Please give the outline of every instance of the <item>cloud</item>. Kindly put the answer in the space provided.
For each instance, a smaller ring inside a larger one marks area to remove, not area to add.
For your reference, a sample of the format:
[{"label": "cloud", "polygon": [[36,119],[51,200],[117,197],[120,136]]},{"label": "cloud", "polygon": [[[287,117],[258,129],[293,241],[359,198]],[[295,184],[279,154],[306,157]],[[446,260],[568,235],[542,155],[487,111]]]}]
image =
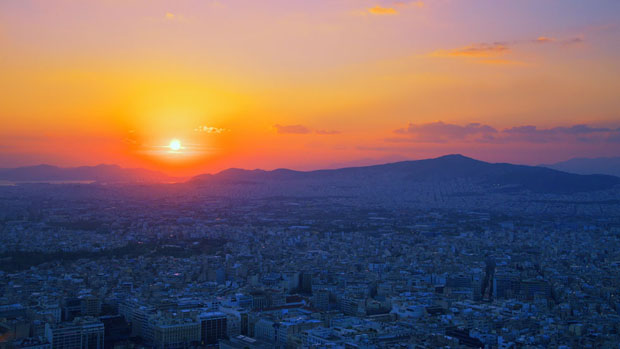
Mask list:
[{"label": "cloud", "polygon": [[342,133],[338,130],[322,129],[313,130],[303,125],[298,124],[292,125],[283,125],[277,124],[273,126],[278,134],[305,134],[314,133],[318,135],[334,135]]},{"label": "cloud", "polygon": [[567,46],[578,45],[584,42],[585,41],[584,37],[580,36],[576,37],[575,37],[563,40],[561,43],[563,46]]},{"label": "cloud", "polygon": [[407,8],[421,8],[425,7],[425,2],[420,0],[416,1],[397,1],[385,6],[379,5],[367,9],[366,12],[372,15],[395,15],[401,12],[398,10],[403,10]]},{"label": "cloud", "polygon": [[525,44],[530,44],[532,43],[541,45],[564,46],[578,45],[585,41],[583,35],[565,39],[557,39],[553,37],[543,35],[533,39],[508,41],[508,42],[501,41],[490,43],[476,43],[466,46],[454,49],[442,49],[431,52],[428,56],[435,57],[464,58],[476,63],[495,65],[527,65],[527,63],[522,61],[504,58],[504,56],[512,54],[515,47]]},{"label": "cloud", "polygon": [[437,57],[458,57],[481,58],[497,57],[508,53],[512,50],[504,43],[497,42],[493,43],[479,43],[460,48],[449,50],[439,50],[432,53],[431,55]]},{"label": "cloud", "polygon": [[372,14],[373,15],[393,15],[398,14],[398,11],[392,7],[383,7],[379,5],[377,5],[373,7],[368,9],[368,13]]},{"label": "cloud", "polygon": [[166,12],[164,16],[164,21],[169,22],[186,22],[186,17],[185,17],[182,15],[169,12]]},{"label": "cloud", "polygon": [[209,126],[201,125],[203,126],[199,126],[193,130],[196,132],[198,132],[212,134],[220,134],[228,130],[224,128],[220,128]]},{"label": "cloud", "polygon": [[408,127],[395,130],[394,132],[398,134],[410,136],[412,140],[423,142],[429,142],[442,143],[457,140],[465,140],[474,137],[489,137],[498,131],[490,126],[477,123],[471,123],[463,126],[454,124],[450,124],[439,121],[425,124],[417,124],[409,123]]},{"label": "cloud", "polygon": [[503,143],[512,142],[540,143],[565,142],[595,143],[616,142],[620,139],[620,130],[603,127],[594,127],[584,124],[578,124],[570,126],[561,126],[550,128],[539,128],[533,125],[516,126],[500,130],[488,125],[477,123],[472,123],[464,125],[450,124],[439,121],[425,124],[410,124],[405,128],[398,129],[393,132],[398,135],[407,137],[388,138],[387,141],[394,142],[448,143],[453,142]]},{"label": "cloud", "polygon": [[342,132],[335,130],[316,130],[315,133],[321,135],[332,135],[339,134]]},{"label": "cloud", "polygon": [[610,132],[615,131],[609,128],[602,128],[592,127],[585,124],[578,124],[568,127],[556,127],[548,129],[538,129],[536,126],[530,125],[514,127],[506,129],[503,132],[516,134],[514,133],[542,134],[544,135],[563,134],[570,134],[574,135],[606,132]]},{"label": "cloud", "polygon": [[617,131],[609,128],[603,128],[593,127],[583,124],[578,124],[567,127],[557,127],[545,129],[540,129],[535,126],[531,125],[513,127],[503,130],[504,139],[511,140],[525,141],[539,143],[544,143],[562,141],[592,142],[603,141],[606,139],[613,138]]},{"label": "cloud", "polygon": [[556,41],[555,38],[543,36],[540,36],[533,41],[536,43],[543,44],[552,43]]},{"label": "cloud", "polygon": [[273,126],[275,128],[277,133],[282,134],[307,134],[311,132],[308,128],[302,125],[297,124],[295,125],[281,125],[277,124]]},{"label": "cloud", "polygon": [[531,41],[538,44],[554,44],[558,45],[565,46],[577,45],[583,43],[585,40],[583,36],[579,36],[571,37],[563,39],[557,39],[553,37],[541,36]]},{"label": "cloud", "polygon": [[620,143],[620,128],[615,132],[610,134],[606,140],[611,143]]}]

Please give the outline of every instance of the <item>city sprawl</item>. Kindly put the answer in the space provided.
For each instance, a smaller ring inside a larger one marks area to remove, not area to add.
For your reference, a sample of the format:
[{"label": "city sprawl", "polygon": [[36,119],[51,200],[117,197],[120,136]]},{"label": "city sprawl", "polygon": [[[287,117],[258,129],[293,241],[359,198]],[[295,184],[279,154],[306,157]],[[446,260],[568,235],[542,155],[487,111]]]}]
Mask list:
[{"label": "city sprawl", "polygon": [[[392,205],[353,196],[323,195],[263,197],[236,193],[230,184],[228,194],[194,187],[77,184],[67,185],[32,184],[0,187],[0,329],[4,348],[136,348],[145,347],[168,348],[410,348],[437,347],[540,348],[547,347],[616,347],[620,337],[620,216],[609,214],[619,207],[610,192],[573,195],[570,204],[563,195],[531,195],[531,201],[516,200],[510,195],[497,194],[491,198],[500,209],[459,208],[459,197],[444,202],[440,197],[451,189],[428,188],[429,209],[417,204]],[[557,214],[552,207],[561,207],[570,214]]]}]

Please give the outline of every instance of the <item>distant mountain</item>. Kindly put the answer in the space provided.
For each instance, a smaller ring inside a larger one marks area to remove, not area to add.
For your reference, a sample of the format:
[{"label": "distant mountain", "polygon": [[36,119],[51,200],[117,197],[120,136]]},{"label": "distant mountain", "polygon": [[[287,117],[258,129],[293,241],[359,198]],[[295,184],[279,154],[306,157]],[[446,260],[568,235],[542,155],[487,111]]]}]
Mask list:
[{"label": "distant mountain", "polygon": [[8,168],[0,169],[0,180],[19,182],[42,182],[65,181],[91,181],[107,183],[144,183],[173,182],[179,180],[166,175],[160,172],[137,168],[131,169],[122,168],[116,165],[109,165],[103,164],[95,166],[85,166],[69,168],[63,168],[45,164],[41,165],[13,168]]},{"label": "distant mountain", "polygon": [[292,193],[313,192],[338,192],[343,195],[360,192],[381,194],[388,193],[397,196],[404,195],[414,187],[417,193],[424,190],[424,186],[444,186],[446,195],[478,194],[492,192],[512,192],[529,191],[537,193],[548,193],[565,194],[605,190],[620,184],[620,178],[606,175],[577,175],[542,167],[516,165],[504,163],[489,163],[473,159],[460,155],[448,155],[442,157],[424,160],[398,162],[380,165],[304,172],[285,169],[279,169],[271,171],[255,170],[229,169],[213,175],[207,174],[194,177],[188,182],[195,185],[212,186],[219,184],[238,185],[267,186],[273,194],[286,195]]},{"label": "distant mountain", "polygon": [[544,164],[539,166],[546,167],[562,171],[578,174],[602,174],[618,176],[620,177],[620,157],[603,157],[601,158],[575,158],[565,161],[552,164]]}]

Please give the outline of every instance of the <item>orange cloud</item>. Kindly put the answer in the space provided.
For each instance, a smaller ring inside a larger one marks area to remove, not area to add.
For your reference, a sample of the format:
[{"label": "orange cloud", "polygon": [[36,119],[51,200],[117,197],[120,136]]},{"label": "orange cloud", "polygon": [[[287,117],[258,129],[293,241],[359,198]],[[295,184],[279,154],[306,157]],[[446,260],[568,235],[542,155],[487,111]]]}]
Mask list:
[{"label": "orange cloud", "polygon": [[536,40],[533,40],[537,43],[545,44],[546,43],[551,43],[555,41],[555,38],[543,36],[539,36]]},{"label": "orange cloud", "polygon": [[321,135],[333,135],[340,134],[341,132],[337,130],[316,130],[315,133]]},{"label": "orange cloud", "polygon": [[201,125],[194,129],[195,132],[199,132],[213,134],[220,134],[228,130],[224,128],[220,128],[211,126]]},{"label": "orange cloud", "polygon": [[308,128],[304,126],[299,124],[291,125],[283,125],[277,124],[273,126],[275,128],[277,133],[280,134],[307,134],[311,132]]},{"label": "orange cloud", "polygon": [[166,12],[164,18],[165,21],[172,22],[186,22],[186,18],[182,15],[169,12]]},{"label": "orange cloud", "polygon": [[533,125],[517,126],[504,129],[498,129],[489,125],[477,123],[471,123],[464,125],[454,124],[439,121],[430,123],[418,124],[409,123],[407,127],[394,130],[397,137],[385,139],[389,142],[395,143],[406,142],[439,143],[464,142],[493,143],[521,142],[538,143],[550,143],[557,142],[562,143],[571,142],[607,144],[617,144],[620,140],[620,129],[605,127],[596,127],[585,124],[578,124],[567,126],[558,126],[550,128],[539,128]]},{"label": "orange cloud", "polygon": [[400,135],[407,136],[407,138],[393,138],[388,140],[392,142],[408,141],[438,143],[451,142],[457,140],[459,141],[476,139],[480,141],[493,139],[494,135],[498,133],[498,130],[491,126],[484,124],[476,123],[472,123],[465,125],[461,125],[446,123],[440,121],[423,124],[417,124],[409,123],[407,127],[395,130],[394,133]]},{"label": "orange cloud", "polygon": [[420,0],[416,1],[412,1],[408,2],[404,1],[399,1],[395,2],[388,6],[377,5],[373,7],[368,9],[367,12],[374,15],[394,15],[400,12],[395,8],[401,8],[401,9],[410,7],[421,8],[425,7],[425,3]]},{"label": "orange cloud", "polygon": [[368,9],[368,13],[375,15],[392,15],[399,14],[397,10],[391,7],[383,7],[379,5],[376,6]]},{"label": "orange cloud", "polygon": [[486,43],[478,43],[480,44],[475,44],[461,48],[450,50],[441,50],[433,52],[432,56],[445,57],[463,57],[484,58],[495,57],[503,55],[510,52],[510,48],[506,45],[502,43],[494,43],[490,44]]},{"label": "orange cloud", "polygon": [[536,39],[532,41],[540,44],[558,44],[564,46],[568,46],[583,43],[585,40],[583,36],[577,36],[569,38],[562,39],[558,39],[551,37],[541,36]]}]

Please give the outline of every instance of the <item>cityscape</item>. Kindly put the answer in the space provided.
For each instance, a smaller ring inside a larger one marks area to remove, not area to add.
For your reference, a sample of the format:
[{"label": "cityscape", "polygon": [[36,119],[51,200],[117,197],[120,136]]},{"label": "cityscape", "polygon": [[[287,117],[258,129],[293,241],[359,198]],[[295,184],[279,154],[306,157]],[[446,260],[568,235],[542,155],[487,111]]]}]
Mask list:
[{"label": "cityscape", "polygon": [[82,0],[2,0],[0,10],[0,349],[420,349],[424,348],[539,349],[620,348],[620,1],[616,0],[263,0]]},{"label": "cityscape", "polygon": [[[412,182],[423,202],[414,203],[394,195],[392,201],[357,190],[336,196],[337,190],[321,190],[313,180],[307,184],[314,193],[307,193],[299,182],[288,190],[256,192],[256,185],[232,180],[213,189],[208,183],[150,184],[26,184],[0,187],[2,232],[0,256],[4,267],[0,273],[3,340],[16,348],[142,348],[375,348],[478,347],[501,348],[534,347],[616,347],[620,338],[620,215],[620,187],[589,193],[531,193],[519,195],[499,189],[483,198],[454,191],[454,179]],[[476,160],[453,156],[430,160],[443,164]],[[582,182],[590,177],[577,175]]]}]

